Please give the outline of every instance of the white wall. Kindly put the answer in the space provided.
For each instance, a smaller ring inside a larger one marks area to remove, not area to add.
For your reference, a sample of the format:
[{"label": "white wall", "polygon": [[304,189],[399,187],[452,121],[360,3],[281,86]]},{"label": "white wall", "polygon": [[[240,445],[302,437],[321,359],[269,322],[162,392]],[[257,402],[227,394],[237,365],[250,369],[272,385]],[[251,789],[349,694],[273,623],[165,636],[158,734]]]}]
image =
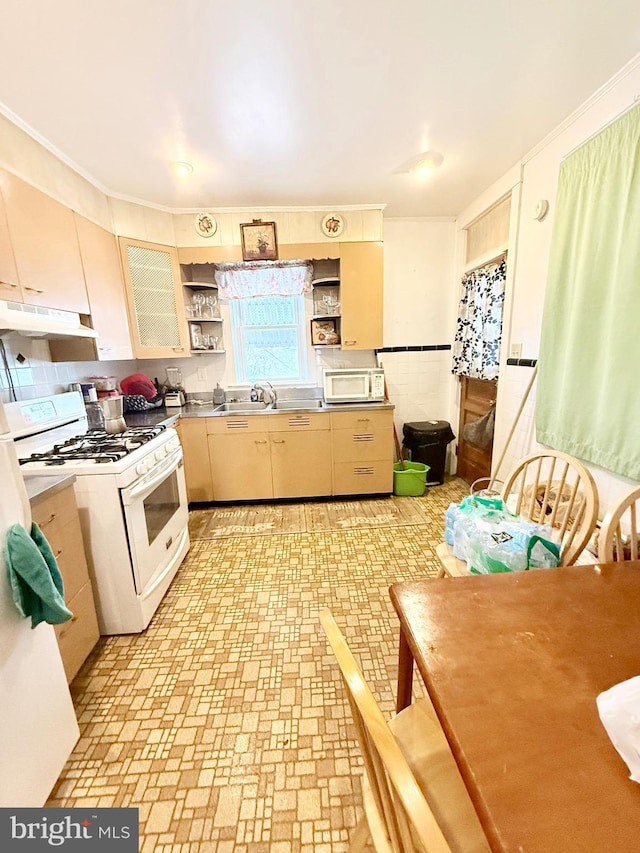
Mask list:
[{"label": "white wall", "polygon": [[[519,220],[510,236],[509,264],[512,278],[503,336],[505,357],[511,342],[522,343],[522,357],[526,359],[538,358],[544,296],[558,176],[561,160],[575,148],[631,106],[640,94],[640,54],[522,160],[521,173]],[[494,466],[498,460],[531,374],[531,368],[503,365],[499,384],[494,451]],[[500,473],[504,475],[524,455],[537,449],[534,424],[535,384],[508,448]],[[598,486],[600,497],[600,516],[629,485],[630,481],[590,465]],[[493,198],[484,194],[481,203],[475,202],[470,211],[464,211],[459,220],[469,221],[472,214],[496,201],[505,184],[498,183]],[[541,222],[534,220],[533,213],[538,199],[547,199],[550,204],[549,215]]]},{"label": "white wall", "polygon": [[[430,420],[448,420],[451,407],[451,346],[455,329],[457,299],[452,287],[455,265],[455,222],[451,219],[397,219],[384,220],[384,350],[378,355],[385,368],[391,401],[395,406],[395,421],[400,437],[403,423]],[[437,347],[445,349],[406,349],[410,347]]]}]

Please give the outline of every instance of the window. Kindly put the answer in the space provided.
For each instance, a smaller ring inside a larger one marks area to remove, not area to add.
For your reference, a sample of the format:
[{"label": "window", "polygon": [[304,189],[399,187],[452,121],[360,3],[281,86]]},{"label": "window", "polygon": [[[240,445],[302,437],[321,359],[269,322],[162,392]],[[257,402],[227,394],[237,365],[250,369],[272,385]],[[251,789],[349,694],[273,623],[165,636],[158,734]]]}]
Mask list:
[{"label": "window", "polygon": [[304,296],[274,296],[229,300],[236,379],[238,383],[252,383],[260,380],[296,382],[307,382],[307,350],[305,340],[305,319]]}]

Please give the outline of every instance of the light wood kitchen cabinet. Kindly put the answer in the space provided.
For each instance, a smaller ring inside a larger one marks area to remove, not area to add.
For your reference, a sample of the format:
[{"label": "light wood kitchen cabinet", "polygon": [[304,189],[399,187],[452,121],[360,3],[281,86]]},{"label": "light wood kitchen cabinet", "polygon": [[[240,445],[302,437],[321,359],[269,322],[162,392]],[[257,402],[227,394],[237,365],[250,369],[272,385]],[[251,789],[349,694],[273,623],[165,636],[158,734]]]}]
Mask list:
[{"label": "light wood kitchen cabinet", "polygon": [[154,358],[176,358],[189,356],[189,338],[185,315],[177,248],[169,246],[139,241],[120,237],[119,242],[122,260],[134,356],[141,359]]},{"label": "light wood kitchen cabinet", "polygon": [[49,341],[52,361],[128,360],[134,357],[132,348],[122,268],[116,239],[114,235],[84,217],[74,214],[85,280],[89,301],[92,327],[98,332],[98,339],[82,338],[71,338]]},{"label": "light wood kitchen cabinet", "polygon": [[213,501],[213,490],[207,433],[206,418],[181,418],[175,425],[183,448],[184,467],[188,498],[188,502],[208,502]]},{"label": "light wood kitchen cabinet", "polygon": [[306,497],[330,495],[332,490],[332,480],[330,415],[325,413],[301,413],[297,414],[269,416],[273,492],[274,498],[285,498]]},{"label": "light wood kitchen cabinet", "polygon": [[24,303],[86,314],[89,314],[89,307],[73,214],[70,209],[11,174],[3,172],[1,178],[2,194],[5,206],[8,229]]},{"label": "light wood kitchen cabinet", "polygon": [[375,349],[383,346],[383,244],[379,242],[340,243],[340,289],[341,311],[341,345],[343,349]]},{"label": "light wood kitchen cabinet", "polygon": [[4,173],[0,172],[0,299],[15,302],[23,302],[22,290],[19,283],[13,250],[10,238],[6,216],[6,212],[2,195],[2,178]]},{"label": "light wood kitchen cabinet", "polygon": [[209,454],[214,500],[222,501],[251,500],[273,498],[269,433],[250,430],[241,430],[236,432],[218,432],[208,435]]},{"label": "light wood kitchen cabinet", "polygon": [[93,594],[86,559],[78,511],[73,486],[71,483],[53,494],[32,500],[32,517],[46,538],[53,552],[63,579],[65,602],[73,614],[72,619],[54,627],[67,679],[70,683],[99,639],[99,631]]},{"label": "light wood kitchen cabinet", "polygon": [[337,412],[331,414],[333,463],[334,495],[390,493],[393,488],[393,413],[389,410]]}]

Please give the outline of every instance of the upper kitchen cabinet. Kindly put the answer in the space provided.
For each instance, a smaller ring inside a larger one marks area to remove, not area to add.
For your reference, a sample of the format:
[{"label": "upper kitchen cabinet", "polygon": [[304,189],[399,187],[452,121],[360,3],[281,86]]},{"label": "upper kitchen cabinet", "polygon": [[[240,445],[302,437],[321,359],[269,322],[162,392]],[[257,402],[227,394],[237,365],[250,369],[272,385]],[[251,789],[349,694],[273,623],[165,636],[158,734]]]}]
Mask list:
[{"label": "upper kitchen cabinet", "polygon": [[135,358],[189,357],[189,339],[183,301],[182,286],[176,248],[159,244],[148,243],[120,237],[119,242],[122,259],[134,354]]},{"label": "upper kitchen cabinet", "polygon": [[4,203],[0,191],[0,299],[16,302],[23,302],[22,292],[19,284],[16,265],[8,228]]},{"label": "upper kitchen cabinet", "polygon": [[349,243],[341,242],[340,247],[340,290],[341,312],[341,345],[343,349],[375,349],[383,346],[383,244],[379,242],[357,242]]},{"label": "upper kitchen cabinet", "polygon": [[24,302],[40,306],[88,314],[89,306],[73,214],[71,210],[10,173],[2,172],[0,178],[9,234]]},{"label": "upper kitchen cabinet", "polygon": [[133,358],[123,276],[116,238],[113,234],[81,216],[74,214],[85,280],[89,301],[92,327],[98,332],[98,339],[70,337],[49,342],[52,361],[128,360]]}]

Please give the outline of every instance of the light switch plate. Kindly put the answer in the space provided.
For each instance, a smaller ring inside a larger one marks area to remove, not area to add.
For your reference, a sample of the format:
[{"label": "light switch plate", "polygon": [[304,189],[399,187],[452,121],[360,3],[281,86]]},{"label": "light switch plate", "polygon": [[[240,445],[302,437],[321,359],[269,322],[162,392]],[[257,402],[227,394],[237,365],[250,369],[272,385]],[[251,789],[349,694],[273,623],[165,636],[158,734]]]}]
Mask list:
[{"label": "light switch plate", "polygon": [[198,381],[206,382],[207,380],[207,373],[206,368],[201,367],[197,369],[197,377]]},{"label": "light switch plate", "polygon": [[511,343],[509,353],[509,358],[521,358],[522,354],[522,343]]}]

